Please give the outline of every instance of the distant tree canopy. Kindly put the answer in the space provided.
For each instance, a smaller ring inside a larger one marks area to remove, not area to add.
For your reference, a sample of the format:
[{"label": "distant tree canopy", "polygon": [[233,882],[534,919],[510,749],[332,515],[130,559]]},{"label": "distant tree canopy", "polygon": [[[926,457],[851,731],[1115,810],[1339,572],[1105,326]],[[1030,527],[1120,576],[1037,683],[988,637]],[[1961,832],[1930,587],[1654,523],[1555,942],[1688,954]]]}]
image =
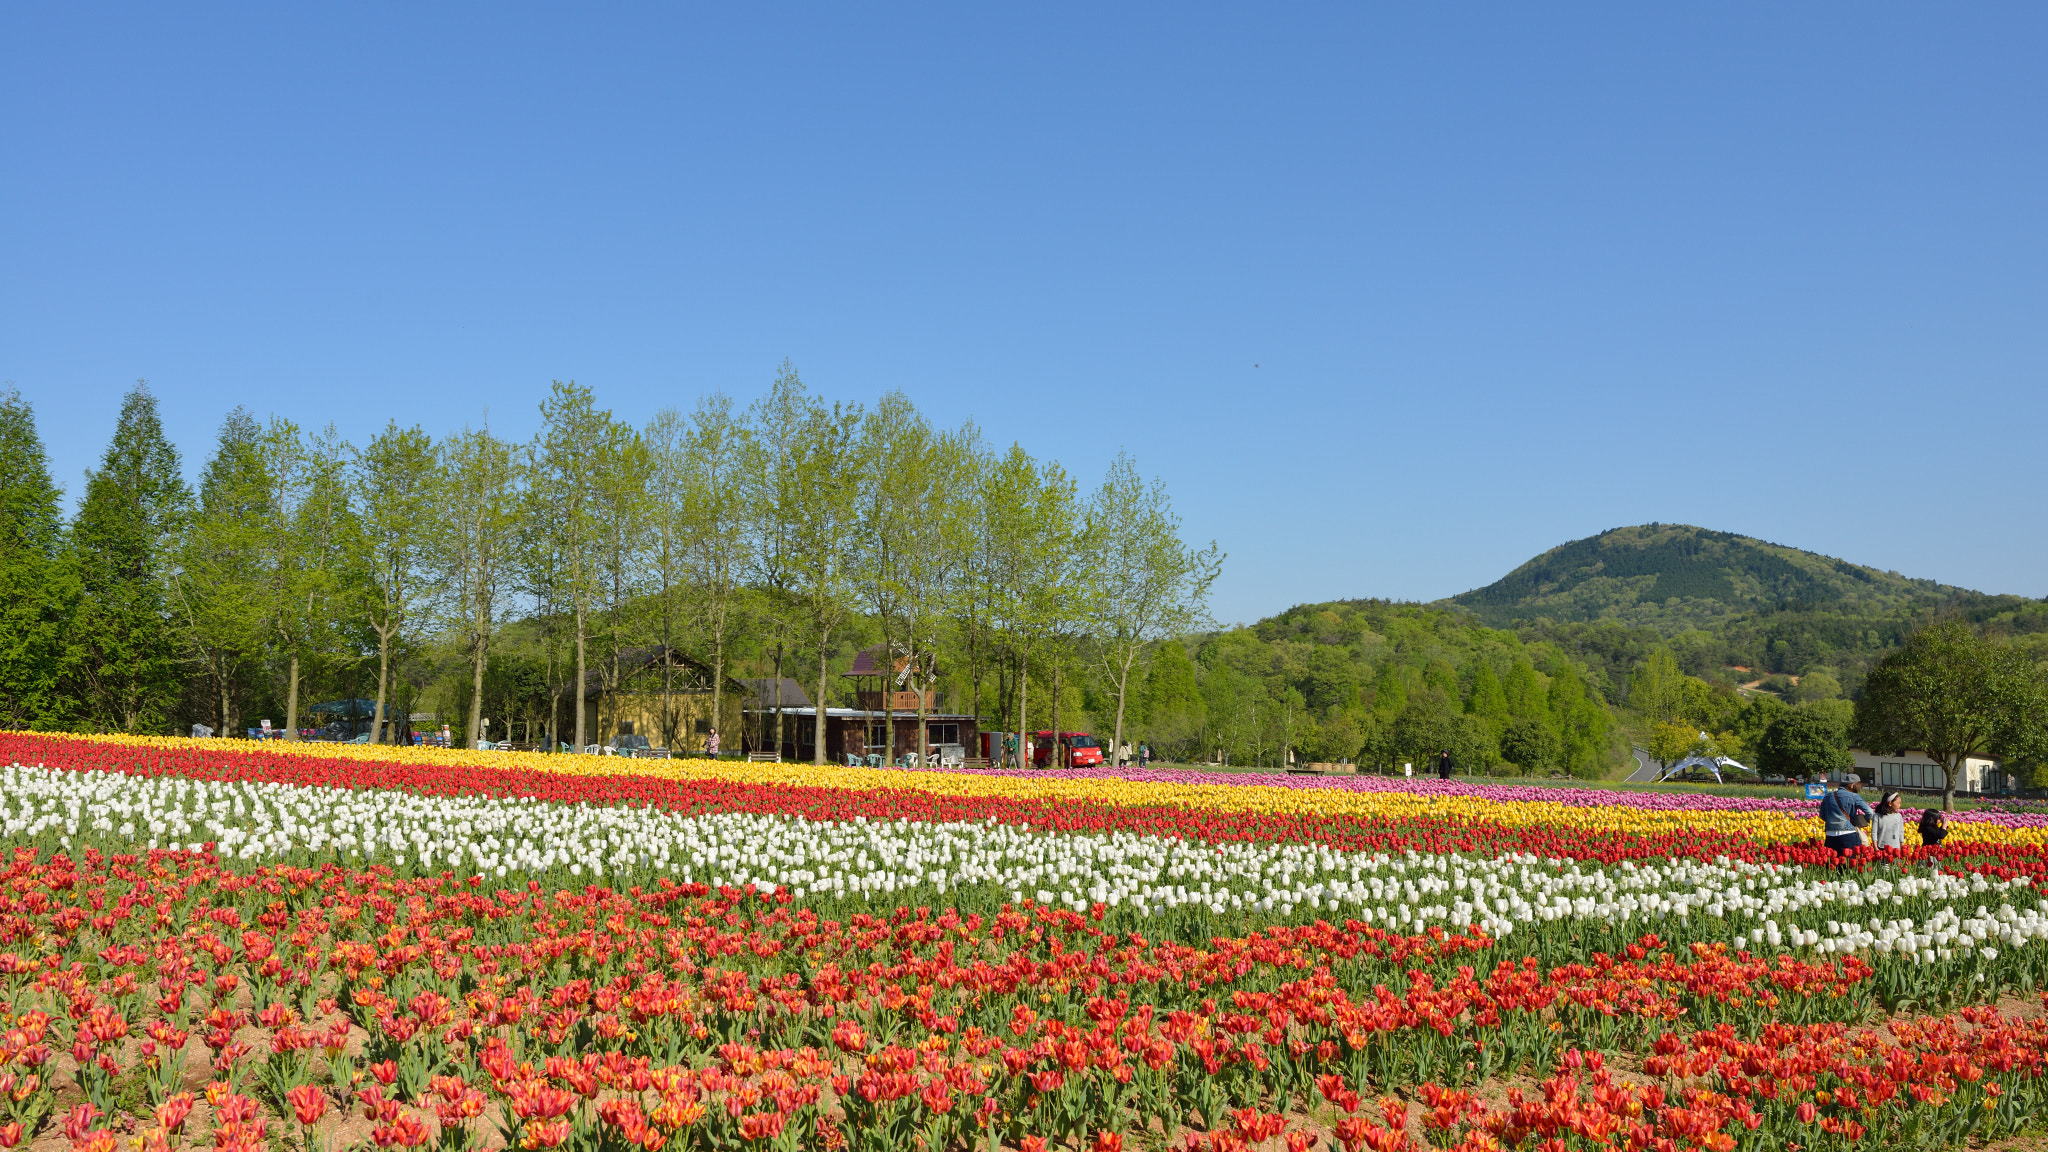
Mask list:
[{"label": "distant tree canopy", "polygon": [[1824,709],[1798,708],[1782,711],[1772,719],[1756,743],[1756,766],[1763,771],[1782,774],[1790,778],[1810,778],[1848,769],[1853,763],[1841,717]]},{"label": "distant tree canopy", "polygon": [[1944,807],[1952,807],[1953,793],[1965,761],[1973,757],[1993,757],[2022,762],[2038,762],[2048,741],[2048,679],[2020,645],[1986,635],[1958,620],[1930,627],[1912,636],[1903,648],[1881,660],[1868,677],[1854,711],[1853,737],[1859,745],[1883,754],[1922,751],[1944,768]]},{"label": "distant tree canopy", "polygon": [[1398,772],[1404,763],[1433,768],[1439,753],[1450,751],[1461,770],[1603,775],[1625,756],[1614,715],[1581,666],[1549,644],[1527,645],[1512,633],[1486,628],[1462,612],[1382,601],[1347,601],[1300,606],[1265,621],[1160,647],[1138,702],[1136,731],[1171,759],[1283,764],[1288,748],[1309,761],[1352,760],[1369,767]]}]

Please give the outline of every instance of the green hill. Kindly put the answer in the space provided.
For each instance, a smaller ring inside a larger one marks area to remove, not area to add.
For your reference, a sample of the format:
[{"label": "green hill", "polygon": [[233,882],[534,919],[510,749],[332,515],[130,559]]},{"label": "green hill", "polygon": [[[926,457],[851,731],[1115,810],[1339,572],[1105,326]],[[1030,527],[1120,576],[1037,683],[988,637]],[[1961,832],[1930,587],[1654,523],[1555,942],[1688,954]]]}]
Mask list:
[{"label": "green hill", "polygon": [[1763,613],[1824,611],[1848,616],[1889,618],[1969,596],[1965,590],[1743,536],[1685,525],[1652,524],[1615,529],[1550,549],[1487,586],[1451,598],[1445,603],[1465,608],[1493,627],[1515,627],[1546,619],[1560,623],[1612,621],[1672,636],[1693,629],[1717,633],[1739,618]]}]

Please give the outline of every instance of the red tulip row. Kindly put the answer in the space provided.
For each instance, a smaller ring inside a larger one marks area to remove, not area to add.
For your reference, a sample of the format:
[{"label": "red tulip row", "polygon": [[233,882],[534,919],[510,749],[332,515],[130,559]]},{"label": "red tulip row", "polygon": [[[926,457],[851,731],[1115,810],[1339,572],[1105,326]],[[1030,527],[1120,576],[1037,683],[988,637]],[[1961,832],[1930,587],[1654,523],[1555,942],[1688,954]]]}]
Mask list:
[{"label": "red tulip row", "polygon": [[[1886,1032],[1835,1024],[1770,1026],[1751,1039],[1726,1026],[1689,1035],[1663,1034],[1644,1063],[1650,1083],[1629,1083],[1616,1076],[1599,1052],[1569,1051],[1535,1096],[1510,1088],[1504,1108],[1476,1102],[1471,1093],[1427,1083],[1420,1090],[1423,1129],[1460,1152],[1539,1146],[1547,1152],[1618,1149],[1812,1149],[1884,1146],[1941,1147],[2015,1131],[2031,1122],[2048,1094],[2048,1019],[2007,1015],[1981,1006],[1946,1017],[1892,1024]],[[1404,1133],[1383,1132],[1375,1148],[1416,1148]]]}]

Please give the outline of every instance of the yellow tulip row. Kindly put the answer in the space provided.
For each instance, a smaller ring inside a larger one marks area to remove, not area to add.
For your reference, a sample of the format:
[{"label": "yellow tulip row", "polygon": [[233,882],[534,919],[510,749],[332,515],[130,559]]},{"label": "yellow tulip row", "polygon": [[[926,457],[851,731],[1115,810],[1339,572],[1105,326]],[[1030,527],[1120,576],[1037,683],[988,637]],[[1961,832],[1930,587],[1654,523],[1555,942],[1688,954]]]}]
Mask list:
[{"label": "yellow tulip row", "polygon": [[[1283,787],[1270,785],[1144,782],[1107,778],[1049,778],[691,759],[661,761],[401,746],[276,742],[255,746],[241,740],[115,735],[77,738],[129,745],[312,756],[372,763],[399,763],[450,768],[481,767],[575,775],[630,775],[758,785],[817,787],[855,791],[906,789],[938,795],[1242,812],[1258,814],[1346,817],[1390,825],[1417,818],[1645,835],[1701,831],[1740,835],[1763,844],[1811,842],[1820,835],[1818,818],[1808,813],[1766,810],[1656,809],[1622,803],[1592,806],[1416,792]],[[2019,845],[2048,843],[2048,829],[1960,821],[1951,823],[1952,841]],[[1908,842],[1917,842],[1917,831],[1909,830]]]}]

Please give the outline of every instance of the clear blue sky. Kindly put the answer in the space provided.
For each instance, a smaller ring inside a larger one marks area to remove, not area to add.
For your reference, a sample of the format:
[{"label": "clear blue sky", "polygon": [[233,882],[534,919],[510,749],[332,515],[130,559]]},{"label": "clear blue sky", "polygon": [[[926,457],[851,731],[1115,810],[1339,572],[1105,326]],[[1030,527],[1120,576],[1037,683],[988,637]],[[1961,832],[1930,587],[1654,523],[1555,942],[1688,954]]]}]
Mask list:
[{"label": "clear blue sky", "polygon": [[551,378],[577,378],[631,420],[717,389],[750,399],[788,356],[820,393],[860,401],[900,387],[940,422],[967,418],[1089,476],[1120,446],[1167,483],[1192,532],[1230,553],[1214,610],[1226,622],[1330,597],[1437,598],[1488,582],[1543,548],[1613,526],[1657,520],[1699,523],[1989,591],[2048,595],[2048,8],[2035,4],[1329,6],[795,6],[13,5],[0,9],[0,373],[35,404],[58,478],[75,496],[130,382],[149,378],[193,470],[232,405],[365,435],[391,416],[440,432],[479,420],[524,437]]}]

